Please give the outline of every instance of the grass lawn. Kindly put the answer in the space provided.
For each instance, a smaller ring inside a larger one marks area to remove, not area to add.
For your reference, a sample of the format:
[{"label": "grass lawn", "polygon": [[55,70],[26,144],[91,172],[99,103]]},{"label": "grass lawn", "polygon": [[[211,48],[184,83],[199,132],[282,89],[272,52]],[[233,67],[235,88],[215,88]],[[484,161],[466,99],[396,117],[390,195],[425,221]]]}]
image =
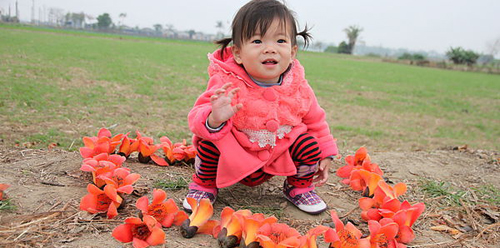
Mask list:
[{"label": "grass lawn", "polygon": [[[205,54],[214,51],[215,45],[208,43],[132,37],[0,25],[0,120],[3,126],[0,130],[0,137],[6,145],[22,144],[43,147],[55,141],[63,149],[75,150],[82,145],[81,138],[87,135],[95,135],[101,127],[112,127],[113,134],[138,130],[158,141],[160,136],[167,135],[175,142],[191,138],[186,116],[197,97],[206,87],[208,61]],[[500,76],[496,75],[453,71],[386,63],[367,58],[308,52],[299,52],[299,58],[306,70],[306,76],[316,93],[321,104],[328,114],[328,121],[341,149],[353,150],[364,144],[371,150],[394,150],[433,149],[467,144],[474,149],[500,150]]]}]

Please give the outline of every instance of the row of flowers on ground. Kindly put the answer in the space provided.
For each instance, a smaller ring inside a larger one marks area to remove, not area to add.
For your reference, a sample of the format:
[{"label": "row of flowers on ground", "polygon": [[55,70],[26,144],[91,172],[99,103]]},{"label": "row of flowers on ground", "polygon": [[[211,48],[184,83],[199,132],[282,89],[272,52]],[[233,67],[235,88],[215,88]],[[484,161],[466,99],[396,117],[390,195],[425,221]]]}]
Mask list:
[{"label": "row of flowers on ground", "polygon": [[[421,203],[411,204],[407,201],[400,202],[398,198],[406,192],[406,186],[403,182],[390,187],[383,179],[383,173],[377,164],[371,162],[366,150],[363,146],[354,155],[345,157],[346,165],[337,170],[337,175],[343,178],[342,182],[349,185],[353,190],[362,191],[365,197],[358,200],[362,213],[361,217],[368,223],[370,233],[367,237],[351,223],[343,224],[335,211],[331,211],[331,217],[335,225],[335,229],[325,226],[318,226],[301,235],[297,230],[281,223],[273,216],[267,217],[260,213],[253,213],[248,210],[234,210],[228,207],[222,210],[220,219],[212,221],[213,207],[208,200],[203,200],[198,203],[193,199],[187,199],[193,210],[190,216],[180,210],[173,199],[167,199],[167,194],[162,190],[154,188],[152,202],[145,196],[138,199],[135,205],[140,211],[140,216],[127,218],[123,224],[116,227],[111,234],[120,242],[133,242],[133,247],[144,247],[165,243],[165,233],[162,228],[167,228],[173,225],[181,226],[180,230],[183,237],[190,238],[199,233],[211,235],[218,240],[221,247],[286,247],[309,248],[317,247],[316,238],[323,234],[325,242],[330,243],[330,247],[403,247],[414,239],[413,224],[425,209],[425,205]],[[152,138],[144,137],[137,131],[137,139],[130,139],[127,134],[120,134],[113,137],[109,130],[101,129],[96,137],[84,137],[84,146],[80,150],[83,159],[81,170],[92,172],[94,183],[87,186],[88,194],[82,198],[80,208],[91,213],[107,213],[108,218],[113,218],[118,214],[117,210],[123,202],[121,194],[130,194],[133,190],[133,185],[141,175],[130,173],[130,169],[122,167],[123,162],[133,152],[138,151],[141,162],[147,162],[149,156],[157,165],[167,165],[173,161],[193,159],[196,153],[194,148],[185,144],[173,144],[165,137],[161,137],[161,144],[155,145]],[[154,153],[160,149],[164,151],[165,159]],[[118,146],[117,154],[113,154]]]},{"label": "row of flowers on ground", "polygon": [[223,209],[220,220],[210,220],[213,213],[213,208],[208,200],[202,200],[198,205],[194,199],[187,199],[193,210],[188,220],[185,220],[181,227],[181,234],[188,239],[198,233],[212,234],[218,241],[221,247],[260,247],[267,248],[282,247],[317,248],[316,238],[323,234],[325,242],[330,243],[329,247],[341,248],[354,247],[367,248],[390,247],[398,248],[407,247],[403,244],[411,242],[415,237],[412,226],[425,209],[425,205],[421,203],[411,204],[407,201],[400,202],[397,198],[407,192],[405,183],[399,183],[392,187],[385,182],[382,177],[383,173],[377,164],[371,162],[365,147],[361,147],[356,153],[345,158],[346,164],[337,171],[337,175],[344,178],[343,183],[350,185],[355,191],[362,191],[367,197],[360,198],[359,203],[362,210],[361,217],[368,222],[369,235],[365,235],[351,223],[344,224],[339,218],[335,211],[330,212],[335,228],[324,226],[318,226],[309,230],[305,235],[301,235],[297,230],[277,221],[273,216],[267,218],[261,213],[252,214],[249,210],[241,210],[235,211],[228,207]]}]

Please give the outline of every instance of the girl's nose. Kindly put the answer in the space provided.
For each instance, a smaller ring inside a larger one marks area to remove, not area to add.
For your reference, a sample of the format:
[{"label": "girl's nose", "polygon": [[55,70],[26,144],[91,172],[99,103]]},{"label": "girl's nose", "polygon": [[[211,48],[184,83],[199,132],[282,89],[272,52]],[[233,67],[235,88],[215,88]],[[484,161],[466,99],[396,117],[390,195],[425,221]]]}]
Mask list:
[{"label": "girl's nose", "polygon": [[276,49],[273,45],[269,44],[267,45],[266,46],[264,52],[265,53],[276,53]]}]

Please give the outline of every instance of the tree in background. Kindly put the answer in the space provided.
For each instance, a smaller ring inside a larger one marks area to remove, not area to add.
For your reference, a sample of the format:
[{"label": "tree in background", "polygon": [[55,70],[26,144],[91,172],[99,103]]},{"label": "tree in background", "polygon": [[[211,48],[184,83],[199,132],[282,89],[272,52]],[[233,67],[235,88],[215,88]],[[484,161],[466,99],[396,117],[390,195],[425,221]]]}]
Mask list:
[{"label": "tree in background", "polygon": [[82,12],[80,13],[67,13],[65,17],[65,24],[66,26],[70,26],[74,28],[83,28],[85,23],[85,19],[86,15]]},{"label": "tree in background", "polygon": [[222,21],[217,21],[216,23],[216,27],[218,30],[216,37],[216,39],[220,39],[224,38],[224,29],[225,29],[224,25]]},{"label": "tree in background", "polygon": [[[360,34],[363,30],[363,28],[356,26],[348,26],[350,27],[346,28],[343,30],[346,34],[348,38],[348,52],[346,53],[351,54],[352,54],[353,51]],[[339,51],[340,49],[340,44],[339,46]]]},{"label": "tree in background", "polygon": [[476,63],[477,59],[479,58],[479,54],[476,53],[471,50],[465,50],[461,47],[457,47],[457,48],[450,47],[450,50],[446,52],[446,56],[455,64],[466,64],[469,66],[471,66]]},{"label": "tree in background", "polygon": [[118,26],[121,30],[121,26],[123,26],[124,20],[127,16],[127,14],[125,13],[120,13],[119,16],[119,20],[120,18],[118,25]]},{"label": "tree in background", "polygon": [[327,47],[324,51],[324,52],[329,53],[338,53],[338,47],[333,45],[331,45]]},{"label": "tree in background", "polygon": [[108,13],[104,13],[104,14],[98,16],[97,19],[98,22],[97,25],[99,29],[109,29],[112,23],[112,22],[111,18]]},{"label": "tree in background", "polygon": [[342,41],[339,45],[337,51],[338,53],[345,54],[351,54],[352,50],[350,49],[348,44],[344,41]]},{"label": "tree in background", "polygon": [[196,31],[194,30],[190,30],[188,31],[189,37],[189,39],[193,39],[193,38],[196,33]]},{"label": "tree in background", "polygon": [[163,26],[160,24],[157,24],[153,25],[153,26],[155,30],[155,31],[158,35],[162,33],[163,29]]},{"label": "tree in background", "polygon": [[402,60],[406,60],[417,61],[425,60],[427,58],[424,55],[416,53],[417,54],[403,53],[398,59]]}]

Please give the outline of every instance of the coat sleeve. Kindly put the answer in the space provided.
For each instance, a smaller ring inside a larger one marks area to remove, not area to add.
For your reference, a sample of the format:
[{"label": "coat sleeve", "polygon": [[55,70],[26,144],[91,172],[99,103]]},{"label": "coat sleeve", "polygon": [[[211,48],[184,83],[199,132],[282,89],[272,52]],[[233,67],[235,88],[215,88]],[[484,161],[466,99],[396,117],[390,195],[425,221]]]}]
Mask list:
[{"label": "coat sleeve", "polygon": [[311,88],[312,96],[312,103],[310,108],[307,114],[303,117],[303,122],[307,127],[307,132],[317,138],[320,147],[322,159],[330,156],[334,156],[338,154],[338,150],[335,138],[331,135],[329,126],[326,120],[326,115],[324,110],[322,109],[317,101],[316,97]]},{"label": "coat sleeve", "polygon": [[199,96],[191,110],[188,115],[188,122],[190,130],[192,131],[194,135],[199,137],[202,139],[210,141],[215,141],[219,140],[229,133],[233,125],[231,119],[227,121],[220,131],[216,132],[211,132],[207,129],[206,125],[206,121],[208,117],[212,110],[210,99],[216,89],[221,88],[224,83],[220,77],[216,75],[210,78],[208,84],[206,91]]}]

